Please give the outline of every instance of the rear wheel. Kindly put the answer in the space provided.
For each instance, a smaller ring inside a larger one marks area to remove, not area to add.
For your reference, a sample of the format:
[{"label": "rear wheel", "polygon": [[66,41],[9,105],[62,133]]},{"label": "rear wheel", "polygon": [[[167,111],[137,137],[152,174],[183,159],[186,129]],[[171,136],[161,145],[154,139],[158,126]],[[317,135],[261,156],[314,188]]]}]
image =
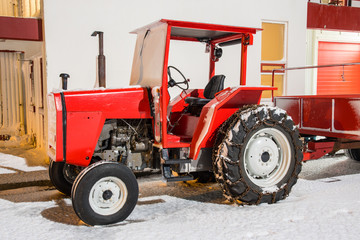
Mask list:
[{"label": "rear wheel", "polygon": [[49,176],[52,183],[55,187],[58,190],[66,195],[70,196],[73,183],[76,177],[82,169],[82,168],[77,166],[66,164],[63,162],[56,162],[51,160],[50,162],[49,169]]},{"label": "rear wheel", "polygon": [[197,182],[202,183],[204,183],[215,182],[215,178],[213,173],[208,171],[204,171],[202,172],[193,172],[191,173],[197,181]]},{"label": "rear wheel", "polygon": [[131,170],[124,165],[114,162],[100,161],[83,170],[76,179],[72,191],[72,201],[73,207],[76,213],[81,220],[90,225],[104,225],[119,222],[125,220],[130,214],[136,205],[139,191],[137,182],[135,177]]},{"label": "rear wheel", "polygon": [[345,151],[345,155],[353,160],[358,161],[360,161],[360,149],[346,149]]},{"label": "rear wheel", "polygon": [[246,106],[238,111],[226,122],[223,125],[219,131],[213,153],[213,161],[215,177],[222,188],[225,197],[231,201],[246,204],[272,203],[285,198],[289,193],[292,187],[296,182],[301,169],[302,154],[298,131],[294,125],[290,117],[287,116],[286,112],[278,108],[261,106]]}]

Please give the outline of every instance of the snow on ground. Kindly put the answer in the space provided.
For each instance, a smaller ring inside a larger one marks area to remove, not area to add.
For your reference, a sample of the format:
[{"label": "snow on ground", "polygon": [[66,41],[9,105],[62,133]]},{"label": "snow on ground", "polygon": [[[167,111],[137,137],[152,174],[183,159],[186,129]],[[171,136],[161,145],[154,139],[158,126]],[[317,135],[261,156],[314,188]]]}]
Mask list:
[{"label": "snow on ground", "polygon": [[[277,239],[359,239],[360,231],[359,221],[360,217],[360,185],[359,162],[349,160],[345,157],[337,157],[308,162],[304,164],[302,176],[312,180],[299,179],[288,198],[275,204],[262,204],[258,206],[246,206],[242,207],[231,205],[199,202],[164,195],[160,196],[154,196],[138,199],[142,204],[137,205],[133,213],[124,222],[110,226],[100,226],[90,227],[83,224],[69,225],[57,222],[46,217],[45,211],[52,211],[54,214],[59,207],[58,201],[15,203],[0,199],[0,240],[16,239],[38,240],[47,239],[124,239],[128,240],[135,239]],[[29,167],[26,160],[22,158],[0,153],[0,165],[23,171],[30,171],[44,167]],[[65,199],[64,203],[71,213],[71,199]],[[37,157],[36,153],[30,153],[30,156]],[[147,183],[140,180],[140,186]],[[322,171],[324,174],[315,174]],[[64,214],[60,210],[58,214]]]},{"label": "snow on ground", "polygon": [[[42,166],[29,166],[24,158],[8,154],[2,153],[0,153],[0,174],[11,173],[15,173],[17,169],[18,170],[27,172],[32,171],[45,170],[48,169]],[[34,155],[36,151],[35,149],[33,150],[29,150],[30,154],[34,152]]]},{"label": "snow on ground", "polygon": [[[163,199],[154,204],[147,204],[137,205],[134,211],[125,222],[111,226],[102,226],[90,227],[83,225],[77,226],[63,224],[51,221],[43,217],[41,213],[45,210],[56,206],[56,202],[13,203],[5,200],[0,200],[0,233],[1,239],[84,239],[88,238],[97,239],[244,239],[359,239],[360,229],[358,222],[360,218],[360,174],[308,181],[300,179],[287,199],[274,204],[262,204],[258,206],[248,206],[240,207],[232,205],[227,205],[197,202],[168,196],[155,196],[138,199],[142,202]],[[69,198],[65,203],[70,204]]]}]

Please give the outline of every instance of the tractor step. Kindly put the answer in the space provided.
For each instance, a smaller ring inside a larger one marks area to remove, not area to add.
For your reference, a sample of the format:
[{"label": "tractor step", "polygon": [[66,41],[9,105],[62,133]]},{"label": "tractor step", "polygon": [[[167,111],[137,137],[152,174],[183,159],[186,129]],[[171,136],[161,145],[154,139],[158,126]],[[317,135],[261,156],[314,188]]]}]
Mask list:
[{"label": "tractor step", "polygon": [[169,160],[165,160],[164,165],[171,165],[185,163],[191,163],[191,159],[167,159]]},{"label": "tractor step", "polygon": [[194,180],[194,177],[190,174],[186,174],[188,175],[180,176],[176,176],[168,178],[165,178],[166,182],[170,182],[185,181],[189,181]]},{"label": "tractor step", "polygon": [[163,177],[166,182],[187,181],[193,180],[195,178],[190,174],[189,174],[177,176],[172,175],[172,172],[171,165],[179,164],[184,163],[191,163],[191,159],[168,159],[170,160],[165,160],[164,164],[162,164],[162,173]]}]

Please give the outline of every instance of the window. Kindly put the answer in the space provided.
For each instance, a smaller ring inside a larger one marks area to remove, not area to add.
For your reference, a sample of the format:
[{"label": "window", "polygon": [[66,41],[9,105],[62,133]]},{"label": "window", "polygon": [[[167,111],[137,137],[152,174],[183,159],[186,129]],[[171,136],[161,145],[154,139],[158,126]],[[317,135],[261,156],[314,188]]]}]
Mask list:
[{"label": "window", "polygon": [[[272,82],[272,70],[275,69],[284,68],[286,64],[286,23],[270,22],[263,22],[262,25],[263,33],[262,31],[262,36],[261,69],[261,85],[271,86]],[[278,72],[275,74],[274,85],[279,89],[273,92],[275,96],[280,96],[284,94],[285,85],[284,76],[285,76],[283,72]],[[264,91],[262,98],[271,98],[271,91]]]}]

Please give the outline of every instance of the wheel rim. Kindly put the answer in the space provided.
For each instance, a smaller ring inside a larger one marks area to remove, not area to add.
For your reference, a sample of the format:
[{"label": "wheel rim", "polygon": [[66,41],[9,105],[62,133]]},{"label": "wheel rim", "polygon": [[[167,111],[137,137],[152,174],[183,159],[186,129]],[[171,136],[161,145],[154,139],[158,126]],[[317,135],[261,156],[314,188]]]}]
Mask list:
[{"label": "wheel rim", "polygon": [[274,128],[263,128],[258,131],[251,137],[246,146],[244,154],[244,165],[247,176],[256,185],[263,188],[271,187],[279,183],[286,175],[290,167],[291,159],[291,149],[290,144],[286,136],[280,131]]},{"label": "wheel rim", "polygon": [[71,184],[73,184],[74,181],[79,173],[81,172],[82,168],[77,166],[68,164],[64,164],[63,171],[63,175],[65,179],[65,180]]},{"label": "wheel rim", "polygon": [[97,214],[104,215],[111,215],[117,213],[124,205],[128,196],[128,192],[125,183],[117,177],[104,177],[96,182],[90,190],[89,201],[91,207]]}]

